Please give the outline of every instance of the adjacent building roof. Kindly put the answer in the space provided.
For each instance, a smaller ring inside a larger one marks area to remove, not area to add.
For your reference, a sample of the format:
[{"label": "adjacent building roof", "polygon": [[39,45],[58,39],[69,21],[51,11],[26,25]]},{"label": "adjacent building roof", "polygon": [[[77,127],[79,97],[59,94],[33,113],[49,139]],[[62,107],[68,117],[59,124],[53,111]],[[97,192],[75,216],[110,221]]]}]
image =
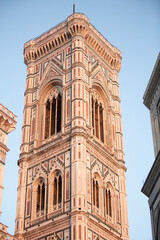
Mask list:
[{"label": "adjacent building roof", "polygon": [[159,54],[156,62],[152,73],[148,84],[145,92],[143,98],[144,101],[143,102],[146,107],[150,110],[151,110],[151,104],[158,86],[160,86],[160,52]]}]

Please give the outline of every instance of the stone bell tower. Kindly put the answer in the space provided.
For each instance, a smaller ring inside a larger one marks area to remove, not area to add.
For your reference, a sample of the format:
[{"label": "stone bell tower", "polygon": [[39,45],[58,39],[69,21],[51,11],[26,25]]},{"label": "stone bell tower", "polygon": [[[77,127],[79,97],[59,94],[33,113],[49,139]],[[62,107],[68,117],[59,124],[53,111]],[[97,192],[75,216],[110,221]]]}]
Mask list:
[{"label": "stone bell tower", "polygon": [[118,75],[121,67],[121,52],[110,44],[91,24],[84,14],[74,13],[62,23],[40,36],[24,44],[24,57],[27,69],[24,112],[22,132],[22,140],[20,158],[18,162],[19,166],[19,176],[15,236],[19,239],[39,239],[43,240],[58,239],[77,239],[81,240],[102,239],[129,240],[126,186],[125,174],[126,170],[124,159]]}]

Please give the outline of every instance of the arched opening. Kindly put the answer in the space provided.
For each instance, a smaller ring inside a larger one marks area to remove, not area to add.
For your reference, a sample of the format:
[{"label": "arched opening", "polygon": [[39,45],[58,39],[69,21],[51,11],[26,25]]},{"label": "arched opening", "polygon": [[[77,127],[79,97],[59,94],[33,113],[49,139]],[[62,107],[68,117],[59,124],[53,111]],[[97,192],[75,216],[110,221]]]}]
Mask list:
[{"label": "arched opening", "polygon": [[61,96],[59,93],[58,100],[57,113],[57,132],[60,132],[61,130],[61,109],[62,101]]},{"label": "arched opening", "polygon": [[97,207],[98,209],[99,207],[99,184],[98,180],[94,179],[93,180],[93,206]]},{"label": "arched opening", "polygon": [[45,183],[43,178],[40,178],[40,179],[37,186],[37,190],[36,205],[36,211],[37,213],[43,211],[45,206]]},{"label": "arched opening", "polygon": [[96,207],[99,208],[99,185],[97,180],[96,183]]},{"label": "arched opening", "polygon": [[55,174],[53,184],[53,205],[56,205],[61,203],[62,201],[62,178],[60,173],[59,171]]},{"label": "arched opening", "polygon": [[53,97],[52,94],[50,95],[48,101],[47,99],[46,107],[45,124],[45,139],[55,134],[56,134],[61,131],[61,124],[62,118],[61,114],[62,100],[61,94],[57,90],[53,91]]},{"label": "arched opening", "polygon": [[103,110],[102,103],[99,101],[98,100],[96,97],[92,97],[92,123],[93,135],[94,135],[103,142],[104,142],[104,127]]},{"label": "arched opening", "polygon": [[28,188],[27,193],[27,202],[26,215],[29,216],[30,214],[30,207],[31,193],[31,188]]},{"label": "arched opening", "polygon": [[57,178],[55,177],[53,185],[53,205],[56,205],[57,201]]},{"label": "arched opening", "polygon": [[62,202],[62,179],[60,175],[59,178],[59,186],[58,199],[58,204]]},{"label": "arched opening", "polygon": [[107,190],[106,188],[106,197],[105,195],[106,201],[106,214],[110,216],[111,218],[112,216],[112,209],[111,198],[111,194],[110,190]]},{"label": "arched opening", "polygon": [[108,219],[108,220],[113,222],[118,221],[119,223],[120,219],[120,215],[119,200],[119,193],[116,191],[115,190],[112,184],[110,183],[112,182],[107,182],[105,187],[104,192],[105,196],[104,194],[105,199],[104,204],[106,219]]}]

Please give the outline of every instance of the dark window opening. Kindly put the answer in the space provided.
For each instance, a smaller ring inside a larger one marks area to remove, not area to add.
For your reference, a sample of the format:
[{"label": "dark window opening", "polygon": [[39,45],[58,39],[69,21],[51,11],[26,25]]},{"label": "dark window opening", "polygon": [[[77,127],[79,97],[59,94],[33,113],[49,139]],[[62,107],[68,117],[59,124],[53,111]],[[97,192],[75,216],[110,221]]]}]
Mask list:
[{"label": "dark window opening", "polygon": [[36,210],[37,212],[42,211],[44,210],[45,202],[45,183],[43,181],[42,179],[38,185],[37,192],[37,205]]},{"label": "dark window opening", "polygon": [[106,214],[110,216],[111,217],[112,217],[112,213],[111,204],[111,194],[110,190],[106,190]]},{"label": "dark window opening", "polygon": [[57,95],[59,96],[53,98],[50,102],[48,99],[46,106],[46,110],[45,125],[45,139],[61,131],[61,117],[62,119],[61,112],[62,102],[62,98],[60,94]]},{"label": "dark window opening", "polygon": [[53,205],[56,205],[61,203],[62,201],[62,179],[61,175],[57,175],[54,179],[53,188]]},{"label": "dark window opening", "polygon": [[104,142],[104,128],[103,121],[104,123],[103,116],[103,109],[102,104],[98,104],[100,103],[96,100],[95,101],[92,97],[92,123],[93,135],[94,135],[103,142]]}]

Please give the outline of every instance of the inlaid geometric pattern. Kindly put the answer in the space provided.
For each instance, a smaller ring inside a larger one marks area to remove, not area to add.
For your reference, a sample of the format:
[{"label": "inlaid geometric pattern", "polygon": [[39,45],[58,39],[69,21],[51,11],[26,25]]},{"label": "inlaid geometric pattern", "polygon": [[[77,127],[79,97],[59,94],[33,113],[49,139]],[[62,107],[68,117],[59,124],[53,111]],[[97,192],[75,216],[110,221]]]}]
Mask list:
[{"label": "inlaid geometric pattern", "polygon": [[24,49],[24,56],[27,69],[24,115],[21,150],[19,162],[19,181],[17,197],[17,209],[15,233],[19,239],[27,240],[31,239],[35,240],[40,238],[47,240],[55,239],[72,240],[108,240],[129,240],[126,202],[125,173],[125,166],[123,148],[118,75],[121,67],[121,52],[110,44],[92,25],[84,14],[75,13],[69,16],[65,21],[41,36],[26,43]]}]

